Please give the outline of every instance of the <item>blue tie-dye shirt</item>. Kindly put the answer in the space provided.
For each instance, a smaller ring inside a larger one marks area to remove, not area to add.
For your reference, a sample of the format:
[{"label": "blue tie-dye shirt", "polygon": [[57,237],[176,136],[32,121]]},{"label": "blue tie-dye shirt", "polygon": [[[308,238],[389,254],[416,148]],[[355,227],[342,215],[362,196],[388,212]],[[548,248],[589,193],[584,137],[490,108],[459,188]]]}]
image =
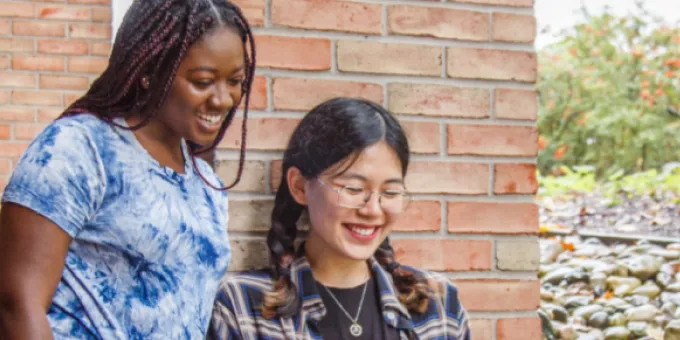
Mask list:
[{"label": "blue tie-dye shirt", "polygon": [[[3,201],[16,203],[29,208],[52,221],[72,237],[63,272],[47,316],[55,338],[140,339],[200,339],[205,335],[219,282],[226,270],[230,255],[227,233],[227,197],[225,192],[209,188],[192,167],[185,144],[182,145],[186,162],[183,175],[161,165],[149,155],[129,130],[116,128],[88,113],[54,121],[33,141],[19,162],[5,190]],[[197,159],[202,174],[215,185],[222,185],[207,163]]]}]

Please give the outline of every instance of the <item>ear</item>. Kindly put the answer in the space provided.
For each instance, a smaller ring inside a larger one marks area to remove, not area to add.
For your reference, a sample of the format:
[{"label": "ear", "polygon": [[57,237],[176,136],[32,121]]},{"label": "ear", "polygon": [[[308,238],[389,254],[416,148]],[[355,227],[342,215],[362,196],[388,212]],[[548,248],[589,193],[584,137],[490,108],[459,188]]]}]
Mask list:
[{"label": "ear", "polygon": [[295,167],[290,167],[286,174],[286,178],[289,190],[291,195],[296,202],[301,205],[306,206],[308,202],[306,194],[306,186],[307,180],[301,173],[299,169]]}]

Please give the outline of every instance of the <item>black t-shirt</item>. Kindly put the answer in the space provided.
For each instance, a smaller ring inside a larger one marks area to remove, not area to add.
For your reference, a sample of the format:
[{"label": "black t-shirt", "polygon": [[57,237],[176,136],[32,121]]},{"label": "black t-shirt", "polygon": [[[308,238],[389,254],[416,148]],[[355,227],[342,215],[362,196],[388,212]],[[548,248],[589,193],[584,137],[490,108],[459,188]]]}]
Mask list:
[{"label": "black t-shirt", "polygon": [[[317,282],[317,287],[327,311],[326,315],[318,324],[319,330],[324,340],[374,340],[378,339],[391,340],[398,340],[399,336],[397,330],[386,323],[383,318],[381,308],[380,296],[374,279],[371,277],[367,283],[366,292],[362,308],[357,322],[362,328],[362,334],[357,337],[353,336],[350,332],[352,321],[342,310],[321,283]],[[364,287],[363,283],[357,287],[347,289],[329,288],[332,293],[345,309],[353,318],[356,317]]]}]

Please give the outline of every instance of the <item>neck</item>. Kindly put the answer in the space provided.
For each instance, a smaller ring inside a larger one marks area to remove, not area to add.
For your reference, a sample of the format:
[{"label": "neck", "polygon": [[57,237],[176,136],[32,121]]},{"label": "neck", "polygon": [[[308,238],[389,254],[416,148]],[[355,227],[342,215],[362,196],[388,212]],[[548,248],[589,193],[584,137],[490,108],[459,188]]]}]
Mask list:
[{"label": "neck", "polygon": [[[181,148],[181,137],[173,133],[158,120],[152,119],[148,124],[133,132],[138,141],[147,151],[147,152],[163,166],[168,166],[181,172],[184,168],[184,159]],[[135,126],[142,122],[144,119],[137,115],[126,118],[127,126]]]},{"label": "neck", "polygon": [[370,276],[370,270],[367,261],[351,259],[340,255],[329,249],[311,233],[305,243],[305,255],[310,265],[313,274],[316,280],[325,286],[337,288],[350,288],[358,286],[367,281]]}]

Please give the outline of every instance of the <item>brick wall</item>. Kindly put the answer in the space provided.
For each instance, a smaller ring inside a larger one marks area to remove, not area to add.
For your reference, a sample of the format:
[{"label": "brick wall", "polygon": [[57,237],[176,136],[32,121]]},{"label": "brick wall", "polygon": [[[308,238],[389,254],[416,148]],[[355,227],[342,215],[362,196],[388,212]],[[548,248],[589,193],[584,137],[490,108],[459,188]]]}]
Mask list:
[{"label": "brick wall", "polygon": [[[407,184],[417,197],[392,237],[402,262],[446,273],[459,285],[464,305],[470,310],[476,340],[540,340],[540,326],[535,314],[539,301],[539,284],[536,278],[539,250],[537,240],[538,208],[533,202],[537,186],[535,175],[537,101],[533,87],[536,77],[536,57],[532,49],[535,30],[532,0],[374,0],[352,1],[326,0],[237,0],[255,27],[259,67],[249,123],[248,160],[241,184],[231,192],[231,219],[229,226],[234,252],[233,271],[264,263],[266,256],[263,237],[272,203],[273,191],[282,176],[277,172],[288,135],[306,110],[323,100],[340,95],[361,97],[380,102],[398,115],[407,130],[414,154]],[[0,1],[0,191],[17,159],[32,137],[64,107],[82,93],[106,64],[111,28],[111,0],[46,0],[38,1]],[[234,178],[239,141],[238,120],[223,142],[218,153],[217,170],[227,183]]]}]

